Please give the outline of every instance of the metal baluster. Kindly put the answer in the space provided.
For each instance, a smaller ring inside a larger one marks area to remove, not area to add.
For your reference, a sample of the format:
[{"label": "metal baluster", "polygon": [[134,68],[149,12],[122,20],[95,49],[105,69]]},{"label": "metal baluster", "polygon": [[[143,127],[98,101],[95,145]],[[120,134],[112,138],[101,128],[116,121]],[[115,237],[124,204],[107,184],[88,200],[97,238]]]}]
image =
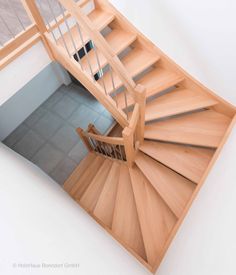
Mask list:
[{"label": "metal baluster", "polygon": [[66,26],[71,40],[75,51],[75,53],[77,57],[78,61],[82,68],[82,66],[81,61],[76,47],[73,37],[71,33],[70,27],[69,27],[66,16],[65,17],[65,13],[62,6],[60,2],[58,2],[58,4],[60,8],[61,12],[63,16],[64,21]]},{"label": "metal baluster", "polygon": [[90,70],[93,81],[95,81],[94,75],[92,69],[91,64],[89,59],[88,54],[85,43],[83,37],[81,30],[81,29],[78,23],[76,21],[76,24],[79,34],[82,44],[83,48],[85,52],[85,54]]},{"label": "metal baluster", "polygon": [[[50,23],[47,19],[47,16],[43,16],[44,20],[45,18],[46,23],[49,27],[49,30],[52,34],[53,38],[57,45],[58,42],[55,36],[53,29],[51,28],[51,24]],[[41,11],[42,13],[43,11],[43,9],[41,4],[41,0],[38,0],[37,2]]]},{"label": "metal baluster", "polygon": [[58,30],[63,41],[63,43],[70,58],[71,58],[71,56],[67,46],[63,35],[59,24],[58,25],[58,21],[56,17],[52,7],[49,1],[50,0],[47,0],[48,5],[55,21],[58,27]]},{"label": "metal baluster", "polygon": [[14,8],[14,4],[13,6],[11,1],[8,1],[8,5],[15,15],[20,24],[24,31],[25,29],[25,25],[24,27],[23,23],[19,17],[17,12],[16,11],[15,6]]},{"label": "metal baluster", "polygon": [[94,151],[98,152],[99,151],[98,148],[97,144],[95,142],[91,137],[90,139],[94,148]]},{"label": "metal baluster", "polygon": [[89,137],[88,136],[88,140],[90,144],[94,151],[96,151],[96,147],[95,147],[93,142],[91,138]]},{"label": "metal baluster", "polygon": [[109,157],[109,156],[106,149],[107,149],[107,144],[103,142],[104,152],[107,157]]},{"label": "metal baluster", "polygon": [[109,146],[107,143],[108,153],[110,158],[112,158],[111,147],[110,143]]},{"label": "metal baluster", "polygon": [[117,92],[117,91],[115,87],[113,74],[111,66],[109,64],[109,68],[108,69],[110,73],[112,84],[113,88],[113,92],[115,92],[115,98],[116,106],[118,107]]},{"label": "metal baluster", "polygon": [[103,72],[103,68],[102,70],[99,58],[97,51],[97,49],[93,41],[91,39],[91,43],[92,43],[95,54],[97,61],[99,69],[99,72],[101,72],[101,75],[103,87],[106,95],[107,95],[107,92],[103,76],[104,75]]},{"label": "metal baluster", "polygon": [[97,141],[98,147],[99,147],[99,151],[100,151],[102,155],[103,153],[102,148],[100,142],[101,141]]},{"label": "metal baluster", "polygon": [[6,28],[13,38],[15,38],[15,35],[14,34],[8,26],[4,19],[1,15],[0,13],[1,22],[2,21]]},{"label": "metal baluster", "polygon": [[121,160],[124,160],[123,157],[121,146],[119,143],[119,149],[121,157]]},{"label": "metal baluster", "polygon": [[125,107],[125,111],[127,118],[128,121],[128,111],[127,106],[128,108],[127,98],[126,91],[124,88],[124,93]]},{"label": "metal baluster", "polygon": [[114,153],[116,159],[119,159],[117,154],[115,145],[113,143],[112,146]]}]

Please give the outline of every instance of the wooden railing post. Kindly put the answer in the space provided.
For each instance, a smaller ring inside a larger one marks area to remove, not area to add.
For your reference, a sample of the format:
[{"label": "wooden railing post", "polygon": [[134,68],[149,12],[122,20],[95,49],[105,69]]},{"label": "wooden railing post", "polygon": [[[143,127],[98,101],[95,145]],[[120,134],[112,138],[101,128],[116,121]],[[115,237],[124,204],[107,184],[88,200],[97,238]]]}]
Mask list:
[{"label": "wooden railing post", "polygon": [[134,163],[135,155],[134,140],[134,134],[132,130],[128,127],[127,127],[123,130],[122,134],[124,142],[124,147],[126,156],[126,160],[129,167],[132,167],[133,163]]},{"label": "wooden railing post", "polygon": [[35,23],[41,35],[41,37],[46,49],[51,60],[55,60],[53,53],[51,49],[45,36],[45,32],[47,32],[47,28],[42,17],[38,8],[36,4],[35,0],[21,0],[24,7],[28,15],[32,21],[33,22]]},{"label": "wooden railing post", "polygon": [[146,98],[146,88],[143,86],[139,84],[138,84],[135,89],[135,98],[137,104],[138,102],[139,106],[139,119],[137,127],[137,139],[140,145],[143,143],[144,139],[144,134],[145,120],[145,116]]},{"label": "wooden railing post", "polygon": [[87,138],[83,133],[84,132],[82,128],[77,128],[76,131],[80,137],[84,144],[88,150],[89,151],[93,151],[93,149],[90,144]]}]

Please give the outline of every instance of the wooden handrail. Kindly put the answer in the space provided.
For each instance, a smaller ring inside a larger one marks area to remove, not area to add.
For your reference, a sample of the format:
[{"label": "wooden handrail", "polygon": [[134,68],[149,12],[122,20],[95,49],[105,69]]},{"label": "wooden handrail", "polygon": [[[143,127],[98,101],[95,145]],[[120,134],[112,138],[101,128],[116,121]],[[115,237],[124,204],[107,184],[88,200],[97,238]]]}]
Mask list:
[{"label": "wooden handrail", "polygon": [[76,3],[70,0],[59,0],[62,5],[73,15],[81,27],[88,33],[90,37],[95,43],[97,47],[104,56],[108,61],[110,65],[115,72],[120,78],[128,91],[135,98],[135,94],[134,90],[136,86],[136,85],[129,73],[123,65],[122,63],[113,50],[102,35],[96,28],[96,27],[81,10]]},{"label": "wooden handrail", "polygon": [[84,129],[79,128],[78,127],[77,132],[87,148],[90,151],[94,150],[92,146],[91,147],[90,139],[94,141],[99,144],[99,142],[100,142],[106,145],[119,146],[124,146],[125,157],[126,163],[127,161],[128,166],[132,166],[134,162],[136,152],[135,143],[136,142],[135,138],[138,126],[140,115],[140,108],[138,103],[136,103],[128,126],[123,129],[122,133],[122,137],[113,137],[105,136],[101,135],[94,125],[93,124],[89,124],[87,131],[82,130]]},{"label": "wooden handrail", "polygon": [[83,132],[84,136],[86,136],[88,138],[92,138],[98,141],[103,142],[108,144],[119,145],[124,145],[124,140],[122,138],[116,137],[110,137],[101,135],[93,134],[94,133]]},{"label": "wooden handrail", "polygon": [[119,123],[122,127],[126,127],[128,124],[128,122],[124,114],[121,109],[117,107],[113,99],[110,97],[105,96],[101,86],[96,82],[91,81],[91,78],[89,74],[82,70],[75,59],[69,59],[68,56],[61,45],[56,45],[55,41],[50,37],[49,33],[47,33],[45,34],[53,52],[53,54],[57,60],[61,63],[63,67],[67,69],[75,78],[80,79],[80,81],[100,103],[102,103],[105,107],[113,116]]}]

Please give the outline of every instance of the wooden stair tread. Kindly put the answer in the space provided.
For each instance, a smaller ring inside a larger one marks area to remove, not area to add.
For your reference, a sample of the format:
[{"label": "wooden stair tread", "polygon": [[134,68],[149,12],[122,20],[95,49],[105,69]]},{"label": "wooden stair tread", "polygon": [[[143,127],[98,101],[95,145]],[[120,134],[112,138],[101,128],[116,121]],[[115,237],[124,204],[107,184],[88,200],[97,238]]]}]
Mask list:
[{"label": "wooden stair tread", "polygon": [[69,194],[71,190],[76,182],[81,176],[84,172],[86,170],[96,157],[96,155],[92,153],[88,153],[88,154],[80,163],[72,173],[69,177],[64,183],[63,187]]},{"label": "wooden stair tread", "polygon": [[[154,69],[146,74],[138,80],[135,83],[143,85],[146,89],[146,98],[148,98],[157,94],[179,83],[184,80],[184,77],[179,75],[175,73],[162,68],[156,67]],[[124,99],[124,95],[121,93],[117,95],[118,106],[123,109],[126,107]],[[128,94],[127,98],[128,106],[132,106],[134,103],[133,97]]]},{"label": "wooden stair tread", "polygon": [[177,89],[162,96],[155,99],[147,104],[145,112],[145,121],[149,121],[162,118],[179,114],[196,110],[209,107],[218,104],[216,100],[206,95],[201,94],[187,89]]},{"label": "wooden stair tread", "polygon": [[[136,34],[129,33],[121,29],[114,29],[107,35],[105,37],[106,40],[116,54],[120,53],[131,44],[133,43],[136,38]],[[88,54],[89,61],[94,75],[99,71],[99,66],[97,60],[98,55],[98,57],[101,68],[105,67],[108,63],[106,58],[104,56],[98,49],[96,51],[97,53],[97,57],[95,51],[93,50],[95,49],[91,49]],[[84,56],[81,60],[81,62],[83,69],[87,71],[89,73],[91,73],[89,65],[86,56]]]},{"label": "wooden stair tread", "polygon": [[77,181],[75,185],[73,187],[70,193],[76,200],[80,200],[81,197],[93,179],[99,169],[105,160],[106,159],[100,156],[96,156],[96,157],[90,165],[89,165],[85,171]]},{"label": "wooden stair tread", "polygon": [[129,169],[130,173],[131,181],[139,219],[145,248],[148,262],[153,267],[161,255],[162,250],[171,231],[177,220],[175,216],[159,195],[152,186],[147,179],[142,173],[137,166],[135,166]]},{"label": "wooden stair tread", "polygon": [[[139,47],[135,47],[125,56],[121,59],[121,61],[129,73],[132,78],[133,78],[158,61],[161,58],[157,55],[150,52]],[[109,72],[106,72],[103,77],[105,83],[106,89],[109,94],[113,92],[114,92],[110,74]],[[116,89],[120,88],[123,84],[121,80],[114,71],[113,73],[114,81],[114,85]],[[98,82],[101,85],[103,85],[101,79],[99,79]]]},{"label": "wooden stair tread", "polygon": [[114,208],[115,204],[118,183],[120,170],[120,165],[118,162],[114,161],[111,168],[106,180],[102,191],[95,207],[93,213],[101,222],[110,228],[111,228],[112,224]]},{"label": "wooden stair tread", "polygon": [[204,111],[185,115],[175,118],[173,118],[163,121],[156,122],[145,126],[145,130],[144,137],[147,139],[159,140],[171,142],[181,143],[199,146],[216,148],[219,144],[227,128],[230,123],[230,118],[220,113],[211,110]]},{"label": "wooden stair tread", "polygon": [[112,165],[112,161],[108,159],[106,159],[100,168],[90,184],[83,195],[80,200],[80,203],[87,211],[92,212],[93,212],[104,185],[105,182],[109,172]]},{"label": "wooden stair tread", "polygon": [[114,214],[112,224],[112,230],[116,236],[117,236],[133,250],[146,261],[146,254],[144,246],[143,239],[140,226],[135,202],[131,182],[129,172],[129,170],[127,166],[123,164],[120,168],[119,182],[118,183],[116,201],[114,210]]},{"label": "wooden stair tread", "polygon": [[210,149],[193,147],[176,144],[172,144],[154,141],[144,141],[144,142],[139,149],[143,152],[177,172],[187,178],[196,183],[199,183],[214,154],[215,151]]},{"label": "wooden stair tread", "polygon": [[[103,29],[113,21],[115,17],[114,14],[109,13],[101,9],[95,9],[90,13],[88,14],[88,18],[92,21],[98,30],[100,31]],[[77,51],[83,47],[82,44],[80,36],[78,30],[78,28],[75,24],[74,26],[70,28],[70,31],[75,43]],[[71,39],[70,33],[66,32],[63,36],[68,48],[69,52],[73,55],[75,53],[75,49]],[[85,45],[88,41],[89,43],[90,38],[82,28],[81,29],[81,30],[83,38]],[[61,45],[64,49],[64,43],[62,38],[60,37],[57,41],[59,45]]]},{"label": "wooden stair tread", "polygon": [[190,198],[195,188],[195,184],[168,168],[142,153],[138,152],[135,162],[139,168],[147,178],[152,185],[162,198],[176,216],[176,217],[180,217],[183,211],[186,204]]}]

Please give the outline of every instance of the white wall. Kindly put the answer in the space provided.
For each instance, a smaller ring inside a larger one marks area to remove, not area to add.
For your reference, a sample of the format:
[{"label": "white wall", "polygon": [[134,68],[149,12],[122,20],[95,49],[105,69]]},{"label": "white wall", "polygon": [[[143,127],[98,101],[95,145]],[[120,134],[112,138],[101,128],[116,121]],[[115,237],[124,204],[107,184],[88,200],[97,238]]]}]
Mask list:
[{"label": "white wall", "polygon": [[0,77],[1,88],[0,99],[0,107],[4,103],[18,91],[34,77],[40,72],[48,65],[52,62],[48,55],[42,43],[40,42],[33,46],[0,71]]},{"label": "white wall", "polygon": [[196,1],[182,0],[145,0],[147,1],[139,0],[110,0],[130,21],[170,57],[196,78],[219,95],[230,101],[236,105],[236,89],[234,83],[236,76],[236,19],[235,15],[236,7],[236,0],[200,0]]},{"label": "white wall", "polygon": [[[122,247],[114,240],[65,193],[62,188],[48,177],[35,166],[0,143],[0,165],[1,169],[0,180],[0,274],[9,275],[47,275],[51,274],[64,275],[127,275],[148,275],[149,273]],[[79,268],[22,268],[18,267],[14,268],[12,264],[29,264],[31,263],[37,265],[44,263],[51,264],[79,264]]]}]

